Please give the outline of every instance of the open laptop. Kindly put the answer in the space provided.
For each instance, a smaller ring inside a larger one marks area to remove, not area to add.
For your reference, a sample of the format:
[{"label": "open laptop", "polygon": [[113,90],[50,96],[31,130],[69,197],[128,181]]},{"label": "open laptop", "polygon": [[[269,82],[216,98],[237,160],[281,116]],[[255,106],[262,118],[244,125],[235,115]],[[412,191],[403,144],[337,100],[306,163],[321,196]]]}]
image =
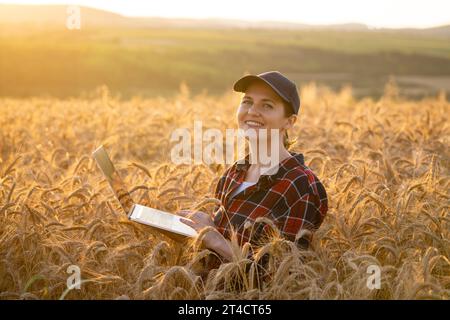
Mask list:
[{"label": "open laptop", "polygon": [[156,229],[156,230],[177,241],[182,241],[188,238],[192,238],[197,236],[197,232],[194,229],[180,221],[180,216],[138,204],[134,203],[132,198],[109,157],[103,146],[99,146],[92,154],[97,163],[107,180],[118,201],[130,220],[144,224]]}]

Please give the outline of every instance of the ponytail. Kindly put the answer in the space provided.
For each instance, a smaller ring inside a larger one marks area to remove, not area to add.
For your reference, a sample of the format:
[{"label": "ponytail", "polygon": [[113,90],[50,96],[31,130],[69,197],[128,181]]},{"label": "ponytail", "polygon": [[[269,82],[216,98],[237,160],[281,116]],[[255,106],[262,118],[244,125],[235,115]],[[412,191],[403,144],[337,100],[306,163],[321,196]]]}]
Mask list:
[{"label": "ponytail", "polygon": [[[297,142],[296,139],[290,140],[287,131],[285,131],[285,136],[284,134],[283,141],[284,147],[288,150]],[[294,113],[291,106],[288,103],[284,102],[283,103],[284,105],[285,117],[289,117],[294,114]]]}]

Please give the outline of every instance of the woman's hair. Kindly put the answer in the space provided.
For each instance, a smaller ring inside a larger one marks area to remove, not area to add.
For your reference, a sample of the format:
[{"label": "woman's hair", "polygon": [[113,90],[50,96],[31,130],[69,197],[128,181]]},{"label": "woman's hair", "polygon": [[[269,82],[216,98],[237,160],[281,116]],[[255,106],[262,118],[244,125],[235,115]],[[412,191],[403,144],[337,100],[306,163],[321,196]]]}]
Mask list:
[{"label": "woman's hair", "polygon": [[[287,131],[286,130],[285,135],[283,138],[283,143],[286,149],[289,150],[289,148],[293,146],[296,142],[296,139],[291,140],[289,139]],[[294,114],[292,107],[286,102],[284,100],[283,102],[285,117],[289,117]]]}]

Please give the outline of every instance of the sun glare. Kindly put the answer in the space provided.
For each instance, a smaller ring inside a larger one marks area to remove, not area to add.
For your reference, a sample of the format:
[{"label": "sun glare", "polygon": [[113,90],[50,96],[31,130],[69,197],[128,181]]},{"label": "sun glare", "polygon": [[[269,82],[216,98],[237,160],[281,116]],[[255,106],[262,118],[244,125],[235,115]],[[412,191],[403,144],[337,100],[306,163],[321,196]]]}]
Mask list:
[{"label": "sun glare", "polygon": [[72,2],[64,1],[20,1],[8,0],[0,3],[19,4],[77,4],[115,12],[128,16],[153,16],[180,18],[211,18],[234,19],[255,21],[260,20],[280,21],[315,24],[363,23],[371,27],[389,27],[393,28],[410,27],[422,28],[450,24],[450,1],[444,0],[398,0],[394,1],[388,0],[344,0],[340,1],[326,0],[307,1],[279,0],[275,3],[267,0],[251,1],[230,0],[221,2],[205,0],[194,0],[188,1],[176,0],[154,1],[144,1],[131,0],[127,1],[117,0],[104,1],[100,0],[80,0]]}]

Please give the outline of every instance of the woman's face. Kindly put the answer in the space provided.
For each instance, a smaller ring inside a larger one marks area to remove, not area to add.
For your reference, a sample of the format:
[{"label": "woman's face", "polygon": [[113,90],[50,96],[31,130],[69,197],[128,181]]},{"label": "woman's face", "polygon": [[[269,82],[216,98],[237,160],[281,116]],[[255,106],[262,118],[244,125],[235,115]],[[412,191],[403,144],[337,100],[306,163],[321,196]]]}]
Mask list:
[{"label": "woman's face", "polygon": [[295,121],[296,116],[294,115],[286,118],[283,102],[276,92],[268,85],[261,81],[253,81],[246,90],[238,109],[237,114],[239,128],[244,130],[253,129],[257,131],[260,129],[266,129],[270,136],[270,129],[278,129],[281,136],[285,130],[291,128]]}]

